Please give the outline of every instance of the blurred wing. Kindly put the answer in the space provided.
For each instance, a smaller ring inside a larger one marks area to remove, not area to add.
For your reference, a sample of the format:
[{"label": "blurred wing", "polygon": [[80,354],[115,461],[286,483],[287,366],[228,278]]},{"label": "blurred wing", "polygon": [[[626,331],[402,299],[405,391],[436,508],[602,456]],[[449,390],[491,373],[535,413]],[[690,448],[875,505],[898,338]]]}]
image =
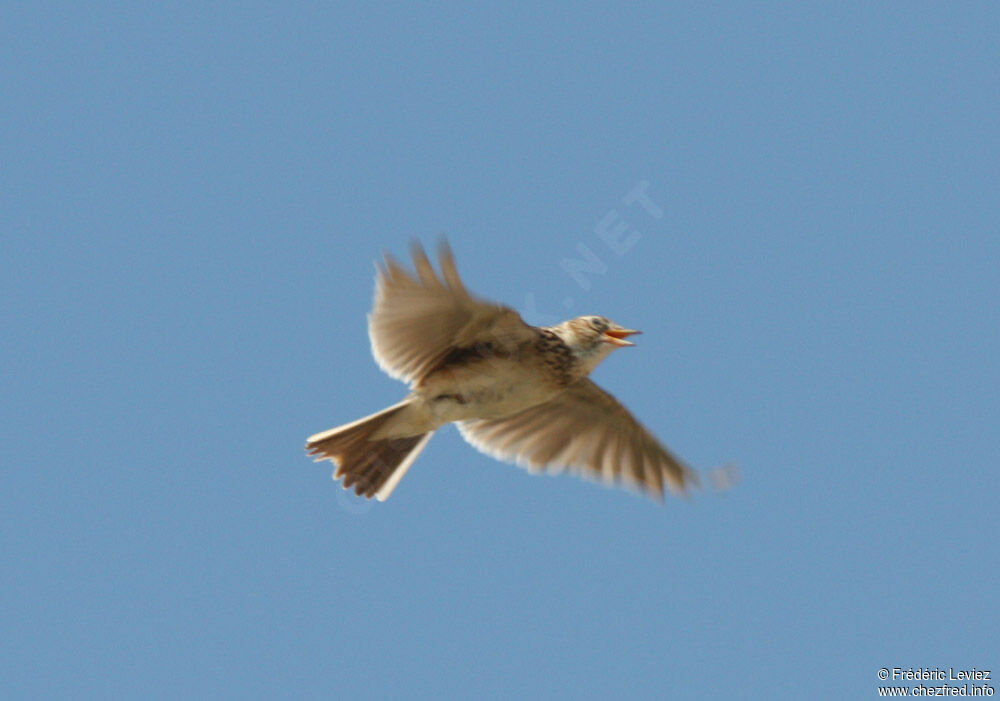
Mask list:
[{"label": "blurred wing", "polygon": [[615,398],[587,378],[568,388],[555,399],[505,418],[475,420],[458,423],[461,434],[476,448],[497,458],[516,461],[532,470],[557,472],[567,467],[583,476],[598,479],[609,485],[623,483],[662,498],[664,484],[674,492],[683,493],[690,487],[697,485],[697,475],[660,444]]},{"label": "blurred wing", "polygon": [[441,278],[436,272],[419,244],[414,244],[412,253],[417,275],[416,279],[395,260],[386,255],[385,265],[378,270],[373,310],[369,317],[369,333],[374,357],[381,368],[392,377],[410,382],[418,380],[457,348],[472,348],[488,343],[499,349],[513,346],[532,337],[532,331],[515,311],[507,307],[475,298],[469,294],[459,276],[450,249],[444,243],[440,253]]}]

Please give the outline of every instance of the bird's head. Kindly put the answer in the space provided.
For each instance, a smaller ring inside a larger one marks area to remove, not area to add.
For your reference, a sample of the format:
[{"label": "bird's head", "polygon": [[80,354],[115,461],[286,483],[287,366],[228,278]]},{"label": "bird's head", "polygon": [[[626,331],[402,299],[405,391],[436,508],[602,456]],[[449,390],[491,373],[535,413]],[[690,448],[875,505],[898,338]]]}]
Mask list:
[{"label": "bird's head", "polygon": [[552,329],[569,347],[573,354],[582,364],[587,374],[615,349],[635,345],[626,338],[641,332],[623,327],[602,316],[583,316],[563,322]]}]

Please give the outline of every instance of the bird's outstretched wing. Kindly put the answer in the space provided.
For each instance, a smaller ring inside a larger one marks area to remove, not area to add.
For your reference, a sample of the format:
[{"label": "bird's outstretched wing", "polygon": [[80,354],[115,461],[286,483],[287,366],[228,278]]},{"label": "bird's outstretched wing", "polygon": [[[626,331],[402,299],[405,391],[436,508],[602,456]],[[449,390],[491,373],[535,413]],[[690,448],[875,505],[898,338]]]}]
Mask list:
[{"label": "bird's outstretched wing", "polygon": [[395,260],[387,255],[384,266],[379,267],[373,309],[369,317],[369,332],[373,354],[379,366],[392,377],[414,383],[436,366],[454,350],[488,344],[498,353],[533,337],[533,331],[513,309],[474,297],[467,291],[459,276],[449,246],[442,244],[439,258],[441,273],[439,278],[419,243],[413,243],[412,253],[417,275],[416,279]]},{"label": "bird's outstretched wing", "polygon": [[473,420],[459,423],[459,429],[468,442],[483,452],[501,459],[513,460],[533,471],[560,471],[565,468],[608,484],[622,483],[662,498],[664,484],[674,492],[682,493],[698,483],[697,474],[669,452],[615,398],[587,378],[572,385],[554,399],[505,418]]}]

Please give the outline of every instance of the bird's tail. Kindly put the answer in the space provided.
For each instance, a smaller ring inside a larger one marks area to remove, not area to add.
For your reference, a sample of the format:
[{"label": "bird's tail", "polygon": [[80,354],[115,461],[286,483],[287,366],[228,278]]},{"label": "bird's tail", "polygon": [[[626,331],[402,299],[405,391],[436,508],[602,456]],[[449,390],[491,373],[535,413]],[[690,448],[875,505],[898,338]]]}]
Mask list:
[{"label": "bird's tail", "polygon": [[342,479],[344,489],[354,487],[355,493],[369,498],[374,496],[381,501],[387,499],[433,434],[433,430],[401,437],[383,437],[390,421],[396,419],[395,423],[403,423],[407,417],[403,414],[410,405],[409,399],[398,404],[349,424],[313,435],[307,439],[306,448],[309,455],[317,456],[316,461],[331,459],[337,466],[333,479]]}]

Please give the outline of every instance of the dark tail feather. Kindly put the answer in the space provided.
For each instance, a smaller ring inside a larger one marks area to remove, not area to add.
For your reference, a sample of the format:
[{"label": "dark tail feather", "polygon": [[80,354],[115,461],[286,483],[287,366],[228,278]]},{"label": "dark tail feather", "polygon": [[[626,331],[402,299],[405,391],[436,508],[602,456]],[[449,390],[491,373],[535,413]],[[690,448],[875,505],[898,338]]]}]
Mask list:
[{"label": "dark tail feather", "polygon": [[342,479],[344,489],[354,487],[356,494],[370,498],[374,496],[383,502],[388,497],[432,435],[433,431],[413,436],[370,439],[390,419],[408,405],[406,401],[355,422],[309,437],[306,446],[309,455],[317,456],[316,460],[331,459],[337,466],[333,479]]}]

